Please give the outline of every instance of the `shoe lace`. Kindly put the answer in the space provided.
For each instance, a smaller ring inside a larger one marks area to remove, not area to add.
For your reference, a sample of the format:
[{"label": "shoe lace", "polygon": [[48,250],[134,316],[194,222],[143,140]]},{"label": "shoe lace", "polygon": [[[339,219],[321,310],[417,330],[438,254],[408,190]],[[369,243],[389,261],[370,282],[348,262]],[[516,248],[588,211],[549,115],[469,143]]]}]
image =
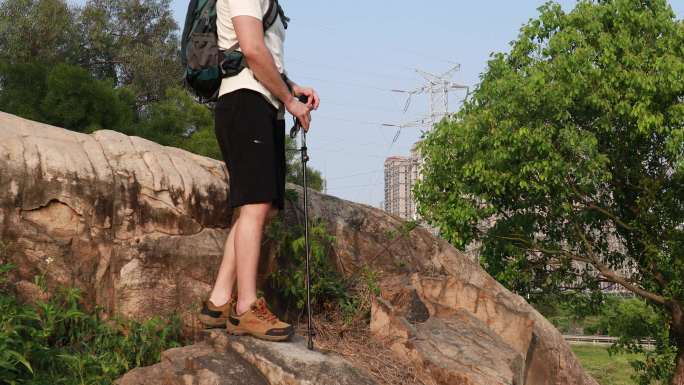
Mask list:
[{"label": "shoe lace", "polygon": [[274,323],[277,318],[277,316],[272,313],[267,307],[264,302],[260,301],[259,300],[254,309],[254,313],[255,313],[257,317],[268,322]]}]

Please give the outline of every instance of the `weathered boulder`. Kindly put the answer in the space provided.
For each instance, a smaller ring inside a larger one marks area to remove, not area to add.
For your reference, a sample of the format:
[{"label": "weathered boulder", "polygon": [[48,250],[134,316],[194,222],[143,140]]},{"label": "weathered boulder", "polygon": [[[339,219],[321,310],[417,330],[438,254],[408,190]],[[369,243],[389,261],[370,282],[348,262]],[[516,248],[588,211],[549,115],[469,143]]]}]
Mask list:
[{"label": "weathered boulder", "polygon": [[116,381],[117,385],[266,385],[270,384],[258,370],[244,360],[235,352],[229,349],[216,349],[209,343],[204,341],[199,343],[183,347],[173,348],[162,352],[161,362],[151,366],[133,369]]},{"label": "weathered boulder", "polygon": [[211,329],[204,332],[202,341],[193,345],[170,349],[162,353],[162,361],[158,364],[132,370],[116,381],[118,385],[267,385],[373,385],[376,383],[366,374],[353,366],[336,354],[308,350],[302,337],[296,336],[292,341],[283,343],[268,342],[249,337],[228,337],[224,330]]},{"label": "weathered boulder", "polygon": [[31,281],[34,275],[46,274],[48,286],[63,284],[80,288],[86,297],[86,303],[102,305],[108,312],[119,312],[127,316],[143,319],[153,315],[169,315],[179,311],[192,323],[188,311],[209,288],[213,280],[232,213],[227,207],[226,169],[220,162],[138,138],[111,131],[99,131],[91,135],[78,133],[0,113],[0,235],[3,240],[13,242],[19,280]]},{"label": "weathered boulder", "polygon": [[444,319],[435,317],[417,318],[410,320],[410,316],[415,314],[410,311],[405,318],[397,315],[397,311],[391,304],[382,299],[378,299],[373,308],[373,333],[392,342],[391,347],[396,353],[409,358],[422,372],[427,373],[439,384],[484,384],[499,385],[512,384],[519,385],[525,383],[523,379],[524,361],[522,356],[508,345],[492,329],[465,310],[460,310],[451,317]]},{"label": "weathered boulder", "polygon": [[[0,113],[0,239],[11,242],[12,256],[18,267],[14,277],[29,298],[33,295],[29,284],[35,275],[45,275],[48,287],[64,284],[81,288],[88,304],[101,306],[109,313],[119,313],[139,320],[156,315],[181,314],[185,324],[192,327],[199,303],[211,288],[220,261],[232,214],[227,206],[229,177],[223,163],[139,138],[105,130],[89,135],[78,133]],[[558,331],[523,299],[505,289],[473,261],[447,243],[421,228],[409,229],[401,219],[374,208],[311,191],[311,216],[321,218],[335,237],[334,260],[339,271],[349,276],[365,266],[382,273],[381,296],[373,306],[371,328],[378,337],[389,338],[394,351],[403,351],[408,360],[442,383],[563,385],[596,384],[583,370]],[[285,221],[298,221],[302,214],[299,202],[286,202]],[[273,261],[273,249],[264,248],[264,275]],[[259,346],[245,346],[250,353]],[[478,344],[480,337],[488,343]]]},{"label": "weathered boulder", "polygon": [[[311,197],[311,211],[315,217],[322,218],[330,224],[330,229],[337,240],[335,251],[339,270],[349,274],[365,264],[384,273],[384,279],[380,282],[381,296],[394,306],[398,304],[402,310],[384,318],[379,316],[384,311],[378,311],[376,302],[372,311],[371,330],[380,330],[387,318],[404,318],[411,323],[417,309],[433,317],[448,321],[453,314],[462,309],[469,312],[499,335],[503,341],[521,355],[524,361],[523,384],[557,385],[572,385],[597,384],[595,380],[585,373],[574,354],[556,328],[521,297],[509,291],[485,272],[479,264],[466,256],[442,239],[433,237],[428,230],[419,227],[402,236],[397,236],[404,223],[401,219],[365,205],[342,201],[334,197],[313,193]],[[421,303],[405,309],[407,298],[416,299]],[[395,343],[412,343],[414,337],[406,336],[403,341],[399,338]]]}]

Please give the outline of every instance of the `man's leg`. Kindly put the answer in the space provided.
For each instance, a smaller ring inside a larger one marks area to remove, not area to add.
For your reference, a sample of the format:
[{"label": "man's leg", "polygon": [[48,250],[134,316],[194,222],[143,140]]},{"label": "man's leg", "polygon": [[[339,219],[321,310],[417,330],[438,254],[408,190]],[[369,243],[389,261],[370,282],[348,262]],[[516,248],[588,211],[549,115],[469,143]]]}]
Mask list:
[{"label": "man's leg", "polygon": [[263,228],[272,206],[271,203],[258,203],[241,206],[240,211],[240,217],[235,227],[235,253],[240,256],[237,265],[238,302],[236,308],[237,313],[241,314],[248,310],[250,305],[257,299],[256,290],[256,284],[257,272],[261,246]]},{"label": "man's leg", "polygon": [[235,231],[239,215],[240,207],[233,210],[233,214],[231,228],[227,237],[224,248],[224,252],[222,262],[219,269],[214,287],[209,298],[214,305],[221,306],[227,302],[232,297],[236,276],[236,263],[235,240]]}]

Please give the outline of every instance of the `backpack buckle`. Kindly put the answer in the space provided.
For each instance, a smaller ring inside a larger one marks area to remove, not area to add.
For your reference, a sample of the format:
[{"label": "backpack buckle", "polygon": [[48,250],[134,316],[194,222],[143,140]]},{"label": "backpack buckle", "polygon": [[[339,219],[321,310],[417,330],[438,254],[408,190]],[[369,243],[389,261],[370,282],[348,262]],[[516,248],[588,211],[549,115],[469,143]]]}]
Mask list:
[{"label": "backpack buckle", "polygon": [[245,58],[241,51],[236,50],[228,51],[220,51],[222,58],[219,64],[220,70],[223,77],[229,77],[237,75],[245,68],[247,67]]}]

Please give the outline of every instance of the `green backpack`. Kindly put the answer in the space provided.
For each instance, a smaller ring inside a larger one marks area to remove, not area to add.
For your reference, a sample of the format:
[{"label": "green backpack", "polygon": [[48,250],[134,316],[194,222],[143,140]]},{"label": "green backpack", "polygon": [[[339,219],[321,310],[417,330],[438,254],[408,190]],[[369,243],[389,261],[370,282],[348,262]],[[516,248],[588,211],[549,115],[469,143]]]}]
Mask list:
[{"label": "green backpack", "polygon": [[[218,46],[216,0],[191,0],[188,9],[181,40],[181,57],[182,63],[185,68],[184,83],[198,98],[201,103],[216,101],[222,78],[237,75],[248,65],[241,51],[237,51],[238,43],[226,50],[220,50]],[[263,25],[264,31],[268,30],[276,21],[279,15],[286,29],[288,20],[277,0],[270,0],[268,9],[263,18]]]}]

